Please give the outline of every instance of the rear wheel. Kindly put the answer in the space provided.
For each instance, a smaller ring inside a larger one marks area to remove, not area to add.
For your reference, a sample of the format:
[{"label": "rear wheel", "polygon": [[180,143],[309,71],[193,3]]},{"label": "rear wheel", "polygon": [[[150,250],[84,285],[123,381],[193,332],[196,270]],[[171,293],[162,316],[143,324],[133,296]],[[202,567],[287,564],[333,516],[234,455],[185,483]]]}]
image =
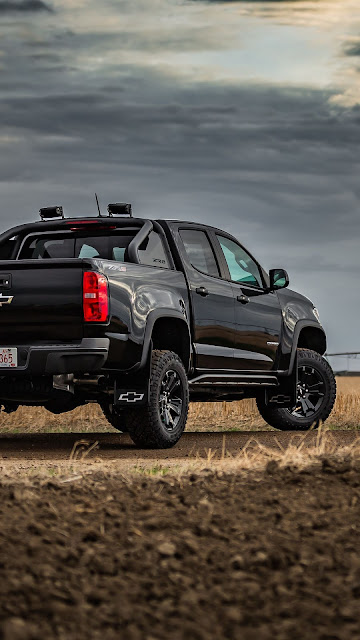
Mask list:
[{"label": "rear wheel", "polygon": [[316,352],[305,349],[298,349],[298,371],[297,400],[295,406],[288,409],[265,404],[264,398],[258,398],[257,405],[260,413],[267,423],[280,430],[306,430],[313,426],[317,427],[328,418],[333,408],[336,396],[336,382],[332,369],[325,359]]},{"label": "rear wheel", "polygon": [[177,443],[185,429],[188,411],[189,399],[188,381],[184,366],[181,360],[174,352],[169,351],[153,350],[152,358],[149,397],[147,405],[137,408],[126,409],[124,413],[128,432],[136,445],[145,448],[169,448]]}]

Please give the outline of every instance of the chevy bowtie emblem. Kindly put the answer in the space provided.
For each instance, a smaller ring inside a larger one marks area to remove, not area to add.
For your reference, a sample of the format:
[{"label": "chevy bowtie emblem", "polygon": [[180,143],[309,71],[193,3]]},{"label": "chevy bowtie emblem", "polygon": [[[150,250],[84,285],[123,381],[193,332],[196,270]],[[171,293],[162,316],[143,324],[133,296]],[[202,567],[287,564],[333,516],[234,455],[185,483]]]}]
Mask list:
[{"label": "chevy bowtie emblem", "polygon": [[122,393],[119,397],[119,401],[131,403],[135,403],[140,401],[144,398],[144,394],[133,392],[135,391],[129,391],[125,393]]},{"label": "chevy bowtie emblem", "polygon": [[0,307],[1,307],[5,304],[9,304],[12,302],[13,298],[13,296],[4,296],[1,292],[0,297]]}]

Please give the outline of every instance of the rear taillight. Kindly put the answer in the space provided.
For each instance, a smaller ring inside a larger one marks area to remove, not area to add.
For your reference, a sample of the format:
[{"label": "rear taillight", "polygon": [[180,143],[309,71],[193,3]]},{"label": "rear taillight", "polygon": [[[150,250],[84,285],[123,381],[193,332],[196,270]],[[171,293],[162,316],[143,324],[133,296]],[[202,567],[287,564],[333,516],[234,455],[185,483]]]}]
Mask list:
[{"label": "rear taillight", "polygon": [[96,272],[84,272],[83,279],[83,306],[84,320],[87,322],[107,322],[109,315],[109,306],[108,283],[107,278],[103,275]]}]

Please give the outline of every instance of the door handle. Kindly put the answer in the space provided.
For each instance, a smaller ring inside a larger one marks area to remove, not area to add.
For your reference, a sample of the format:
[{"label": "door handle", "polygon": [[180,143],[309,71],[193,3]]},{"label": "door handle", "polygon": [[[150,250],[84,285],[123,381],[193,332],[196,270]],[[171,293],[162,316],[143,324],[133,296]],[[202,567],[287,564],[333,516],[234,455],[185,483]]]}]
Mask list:
[{"label": "door handle", "polygon": [[248,304],[250,302],[250,298],[247,296],[242,294],[242,295],[237,296],[237,301],[238,301],[242,304]]},{"label": "door handle", "polygon": [[204,287],[202,286],[195,289],[196,293],[204,297],[207,297],[205,296],[209,295],[209,291]]}]

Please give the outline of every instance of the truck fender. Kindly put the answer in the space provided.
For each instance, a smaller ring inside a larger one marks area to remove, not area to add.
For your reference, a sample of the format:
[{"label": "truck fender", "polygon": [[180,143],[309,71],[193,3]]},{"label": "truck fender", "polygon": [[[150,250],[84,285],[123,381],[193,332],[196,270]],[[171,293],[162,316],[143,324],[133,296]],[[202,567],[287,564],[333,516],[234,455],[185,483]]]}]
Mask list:
[{"label": "truck fender", "polygon": [[295,326],[293,337],[293,341],[291,351],[289,369],[287,373],[288,375],[292,374],[295,362],[298,345],[300,333],[305,328],[314,328],[322,333],[326,344],[326,337],[325,332],[321,325],[320,326],[318,322],[306,319],[298,321]]},{"label": "truck fender", "polygon": [[[173,318],[180,320],[186,328],[189,341],[189,353],[191,354],[192,347],[189,326],[186,317],[181,311],[168,309],[164,308],[165,309],[160,308],[151,311],[148,316],[145,331],[142,355],[140,363],[137,368],[140,369],[144,368],[149,358],[149,353],[152,348],[152,334],[155,323],[158,319]],[[184,363],[187,370],[189,367],[189,363]]]}]

